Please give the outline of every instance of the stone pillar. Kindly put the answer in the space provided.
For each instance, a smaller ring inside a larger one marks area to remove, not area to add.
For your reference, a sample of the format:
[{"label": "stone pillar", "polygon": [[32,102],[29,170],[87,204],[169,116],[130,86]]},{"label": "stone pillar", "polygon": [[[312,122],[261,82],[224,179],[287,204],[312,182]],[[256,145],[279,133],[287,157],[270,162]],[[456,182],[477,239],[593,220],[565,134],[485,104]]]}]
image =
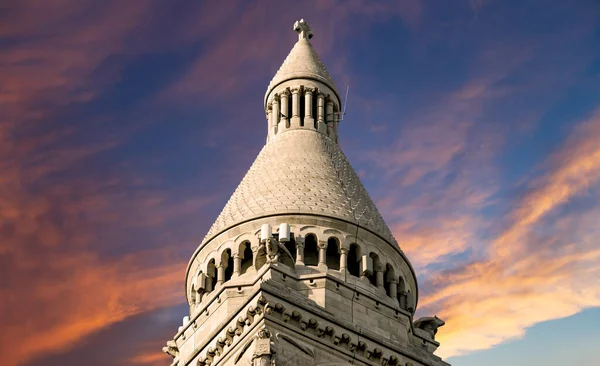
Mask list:
[{"label": "stone pillar", "polygon": [[347,259],[348,249],[344,248],[340,248],[340,270],[341,272],[346,271],[347,263]]},{"label": "stone pillar", "polygon": [[318,244],[318,251],[319,249],[318,256],[318,266],[319,270],[326,271],[328,268],[326,263],[326,259],[327,241],[320,241]]},{"label": "stone pillar", "polygon": [[295,238],[297,255],[296,261],[296,265],[300,265],[304,266],[305,265],[304,260],[304,238]]},{"label": "stone pillar", "polygon": [[288,112],[289,108],[288,107],[289,97],[290,93],[287,89],[281,92],[280,101],[281,99],[281,117],[278,130],[281,131],[282,127],[284,129],[289,127],[289,119]]},{"label": "stone pillar", "polygon": [[379,265],[375,270],[376,274],[376,286],[380,289],[385,290],[384,287],[384,270],[383,266]]},{"label": "stone pillar", "polygon": [[278,131],[278,124],[280,115],[279,102],[279,97],[278,95],[274,95],[272,102],[272,115],[271,113],[273,134],[274,136]]},{"label": "stone pillar", "polygon": [[223,284],[224,283],[225,273],[225,266],[221,264],[217,267],[217,280],[216,285],[219,286]]},{"label": "stone pillar", "polygon": [[239,276],[241,271],[241,267],[242,259],[240,255],[239,254],[235,254],[234,257],[234,266],[233,271],[232,278],[235,278]]},{"label": "stone pillar", "polygon": [[291,88],[292,96],[292,109],[291,126],[296,128],[301,126],[300,125],[301,118],[300,115],[300,87],[293,87],[295,88]]},{"label": "stone pillar", "polygon": [[334,118],[333,107],[333,103],[330,98],[328,98],[326,104],[326,120],[327,132],[328,136],[333,137],[334,131]]},{"label": "stone pillar", "polygon": [[315,121],[313,114],[312,116],[313,102],[313,92],[316,90],[313,88],[306,87],[304,88],[305,96],[305,107],[304,126],[307,127],[311,128],[315,128],[314,120]]},{"label": "stone pillar", "polygon": [[317,95],[317,128],[320,132],[325,133],[326,133],[325,117],[325,96],[322,92],[318,92]]}]

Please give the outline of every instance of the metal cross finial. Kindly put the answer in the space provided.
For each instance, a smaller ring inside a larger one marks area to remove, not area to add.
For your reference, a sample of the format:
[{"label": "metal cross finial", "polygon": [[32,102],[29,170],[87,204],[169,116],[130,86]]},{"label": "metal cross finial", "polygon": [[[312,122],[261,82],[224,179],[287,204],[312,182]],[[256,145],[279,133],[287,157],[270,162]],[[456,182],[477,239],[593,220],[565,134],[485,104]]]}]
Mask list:
[{"label": "metal cross finial", "polygon": [[313,35],[308,23],[305,22],[304,19],[299,20],[301,21],[296,21],[294,25],[294,31],[296,31],[299,35],[299,40],[304,39],[311,39]]}]

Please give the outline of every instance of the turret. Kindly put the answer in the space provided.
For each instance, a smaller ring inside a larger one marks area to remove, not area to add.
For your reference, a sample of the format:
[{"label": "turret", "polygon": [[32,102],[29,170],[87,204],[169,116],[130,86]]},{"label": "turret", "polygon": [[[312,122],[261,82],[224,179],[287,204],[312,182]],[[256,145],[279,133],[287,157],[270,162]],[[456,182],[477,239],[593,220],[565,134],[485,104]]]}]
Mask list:
[{"label": "turret", "polygon": [[298,34],[298,40],[267,88],[264,105],[269,128],[268,133],[268,141],[272,141],[277,136],[289,130],[304,129],[317,132],[326,135],[337,143],[337,130],[340,117],[341,103],[339,94],[331,77],[309,41],[313,35],[311,29],[303,19],[294,23],[294,29]]}]

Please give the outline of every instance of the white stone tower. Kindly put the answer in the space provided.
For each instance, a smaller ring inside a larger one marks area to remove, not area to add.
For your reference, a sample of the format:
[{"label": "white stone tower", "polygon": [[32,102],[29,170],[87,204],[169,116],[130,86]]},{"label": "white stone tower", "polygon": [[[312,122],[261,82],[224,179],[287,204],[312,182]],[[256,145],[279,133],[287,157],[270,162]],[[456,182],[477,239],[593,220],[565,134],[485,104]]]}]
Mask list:
[{"label": "white stone tower", "polygon": [[337,143],[341,101],[333,81],[309,41],[313,34],[305,21],[301,20],[293,25],[299,39],[268,86],[264,101],[268,125],[267,142],[191,259],[187,268],[185,286],[190,312],[174,337],[162,350],[174,357],[172,365],[402,365],[449,365],[433,354],[439,343],[434,340],[436,330],[445,323],[436,317],[412,321],[419,293],[413,269]]}]

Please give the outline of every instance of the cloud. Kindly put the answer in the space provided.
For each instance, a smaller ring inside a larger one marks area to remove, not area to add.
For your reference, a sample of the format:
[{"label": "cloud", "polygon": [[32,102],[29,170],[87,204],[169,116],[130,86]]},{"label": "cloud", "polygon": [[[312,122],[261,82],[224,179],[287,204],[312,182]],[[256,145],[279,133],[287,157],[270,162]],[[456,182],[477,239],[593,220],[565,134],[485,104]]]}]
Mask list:
[{"label": "cloud", "polygon": [[[597,207],[570,211],[556,217],[550,216],[570,200],[575,200],[589,188],[597,187],[600,182],[600,148],[597,143],[600,138],[600,116],[597,111],[589,119],[578,124],[563,146],[543,163],[548,173],[533,179],[530,189],[506,216],[513,221],[489,245],[487,258],[471,263],[466,266],[432,276],[429,286],[434,290],[422,299],[420,306],[429,311],[437,311],[448,323],[439,336],[442,346],[439,353],[447,357],[491,347],[507,340],[522,336],[528,327],[540,322],[568,316],[588,307],[600,306],[600,293],[596,279],[600,277],[600,249],[595,245],[600,239],[596,221],[600,213]],[[600,197],[590,196],[594,201]]]}]

